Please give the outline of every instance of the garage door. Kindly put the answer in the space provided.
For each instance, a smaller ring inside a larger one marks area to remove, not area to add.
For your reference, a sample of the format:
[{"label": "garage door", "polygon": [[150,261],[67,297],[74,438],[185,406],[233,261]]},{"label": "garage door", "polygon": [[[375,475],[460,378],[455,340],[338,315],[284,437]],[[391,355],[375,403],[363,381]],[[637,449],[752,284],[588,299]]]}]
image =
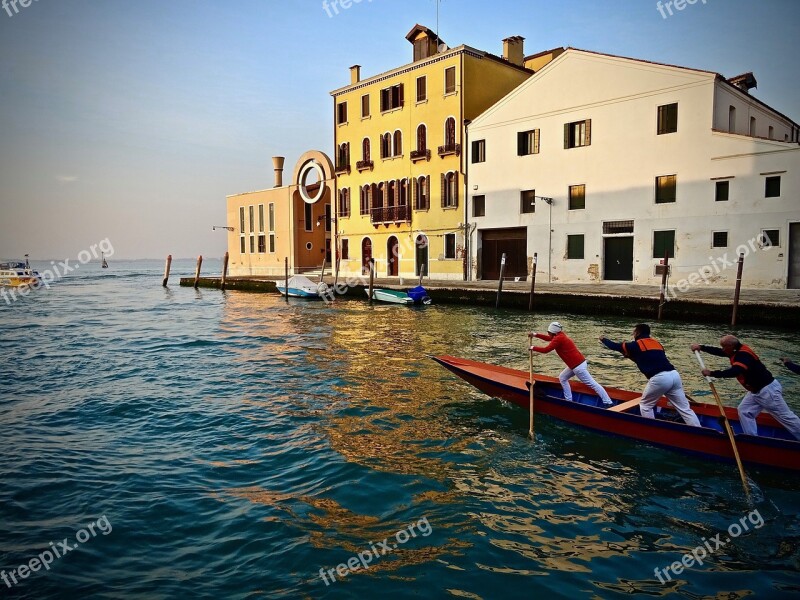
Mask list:
[{"label": "garage door", "polygon": [[482,271],[481,278],[487,280],[497,280],[500,276],[500,266],[502,254],[506,253],[506,267],[504,277],[509,278],[519,277],[526,278],[528,274],[527,243],[527,228],[514,228],[509,229],[481,230],[481,259]]}]

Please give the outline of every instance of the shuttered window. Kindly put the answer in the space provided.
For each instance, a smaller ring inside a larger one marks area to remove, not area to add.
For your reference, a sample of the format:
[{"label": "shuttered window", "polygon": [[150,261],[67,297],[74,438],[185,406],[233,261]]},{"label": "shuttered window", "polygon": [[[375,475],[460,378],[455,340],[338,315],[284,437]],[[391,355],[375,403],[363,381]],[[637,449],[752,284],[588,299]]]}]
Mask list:
[{"label": "shuttered window", "polygon": [[337,105],[337,124],[343,124],[347,122],[347,102],[342,102]]},{"label": "shuttered window", "polygon": [[361,105],[362,103],[362,118],[370,117],[370,108],[369,95],[363,95]]},{"label": "shuttered window", "polygon": [[455,93],[456,89],[456,71],[455,67],[449,67],[445,69],[445,94]]},{"label": "shuttered window", "polygon": [[569,186],[569,210],[576,210],[585,209],[585,185],[577,185]]},{"label": "shuttered window", "polygon": [[677,102],[672,104],[664,105],[658,107],[658,120],[657,124],[658,130],[658,135],[668,134],[677,132],[678,120],[678,106]]},{"label": "shuttered window", "polygon": [[525,190],[520,193],[520,197],[521,205],[520,211],[522,214],[533,213],[535,212],[535,190]]},{"label": "shuttered window", "polygon": [[458,206],[458,172],[451,172],[446,174],[441,174],[441,204],[443,208],[453,208]]},{"label": "shuttered window", "polygon": [[417,78],[416,83],[416,102],[424,102],[427,98],[427,80],[426,76],[422,76]]},{"label": "shuttered window", "polygon": [[584,259],[584,234],[567,235],[567,259],[573,260],[576,259]]},{"label": "shuttered window", "polygon": [[485,149],[486,151],[486,144],[485,140],[477,140],[472,142],[472,152],[471,163],[480,163],[485,162],[486,158]]},{"label": "shuttered window", "polygon": [[728,231],[716,231],[712,233],[712,248],[724,248],[728,246]]},{"label": "shuttered window", "polygon": [[580,121],[565,124],[564,129],[564,148],[567,149],[591,145],[591,119]]},{"label": "shuttered window", "polygon": [[658,259],[663,259],[669,252],[669,258],[674,258],[675,252],[675,230],[669,230],[667,231],[654,231],[653,238],[653,258]]},{"label": "shuttered window", "polygon": [[381,90],[381,111],[384,112],[398,108],[403,106],[404,98],[403,99],[404,91],[404,87],[402,83],[388,88]]},{"label": "shuttered window", "polygon": [[665,176],[660,176],[656,178],[656,203],[672,203],[676,202],[676,197],[677,179],[676,175],[667,175]]},{"label": "shuttered window", "polygon": [[522,132],[518,132],[518,156],[522,156],[534,154],[538,154],[540,149],[540,130],[538,129],[531,130]]}]

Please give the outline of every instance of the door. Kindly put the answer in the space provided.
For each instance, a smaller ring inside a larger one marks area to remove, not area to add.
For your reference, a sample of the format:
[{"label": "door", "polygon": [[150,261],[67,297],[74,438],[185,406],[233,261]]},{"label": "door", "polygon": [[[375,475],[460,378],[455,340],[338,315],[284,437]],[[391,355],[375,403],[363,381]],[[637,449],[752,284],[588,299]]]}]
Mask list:
[{"label": "door", "polygon": [[634,238],[632,237],[608,237],[604,238],[604,272],[603,279],[614,281],[633,281],[633,244]]},{"label": "door", "polygon": [[506,262],[504,274],[504,278],[527,278],[528,272],[527,239],[527,228],[522,228],[486,230],[480,231],[481,241],[480,261],[481,267],[481,278],[485,280],[499,280],[502,255],[506,253]]},{"label": "door", "polygon": [[331,263],[332,257],[331,240],[332,239],[328,238],[325,241],[325,254],[326,258],[325,259],[327,264],[330,265]]},{"label": "door", "polygon": [[789,266],[787,287],[790,289],[800,289],[800,223],[791,223],[789,233]]},{"label": "door", "polygon": [[387,276],[393,277],[394,276],[398,276],[399,272],[399,245],[398,240],[395,236],[391,236],[387,242]]},{"label": "door", "polygon": [[370,266],[370,262],[372,258],[372,244],[370,238],[365,238],[362,242],[362,274],[369,274]]},{"label": "door", "polygon": [[423,235],[418,235],[416,239],[416,264],[415,275],[429,275],[428,266],[428,259],[429,255],[428,244],[428,238]]}]

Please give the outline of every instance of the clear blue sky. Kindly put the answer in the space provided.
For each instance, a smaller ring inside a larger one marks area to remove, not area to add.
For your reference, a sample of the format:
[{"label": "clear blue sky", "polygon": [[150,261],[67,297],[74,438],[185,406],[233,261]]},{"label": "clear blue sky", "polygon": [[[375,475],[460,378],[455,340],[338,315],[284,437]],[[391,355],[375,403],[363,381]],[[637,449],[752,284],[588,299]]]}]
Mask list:
[{"label": "clear blue sky", "polygon": [[[349,83],[348,66],[359,63],[364,77],[410,62],[411,48],[403,36],[417,22],[436,28],[435,0],[362,0],[330,18],[319,0],[67,0],[37,0],[11,17],[0,9],[0,258],[15,258],[29,252],[35,258],[74,258],[80,250],[109,237],[119,258],[217,256],[225,252],[225,233],[211,231],[211,225],[225,224],[225,195],[272,186],[271,155],[285,155],[289,171],[303,150],[318,148],[332,155],[332,101],[328,92]],[[800,0],[698,0],[665,20],[652,0],[577,0],[564,2],[441,0],[440,36],[452,47],[463,43],[499,54],[504,36],[523,35],[528,54],[558,46],[570,46],[721,72],[726,77],[753,70],[760,84],[754,95],[800,122],[800,69],[797,24],[800,19]]]}]

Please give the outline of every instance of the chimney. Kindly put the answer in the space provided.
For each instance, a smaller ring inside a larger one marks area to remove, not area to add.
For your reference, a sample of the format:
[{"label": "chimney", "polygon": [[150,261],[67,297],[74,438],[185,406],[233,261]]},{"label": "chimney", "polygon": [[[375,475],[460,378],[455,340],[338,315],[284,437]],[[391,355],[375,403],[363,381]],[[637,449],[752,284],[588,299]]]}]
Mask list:
[{"label": "chimney", "polygon": [[512,64],[519,66],[524,66],[524,38],[520,36],[513,36],[503,40],[503,58]]},{"label": "chimney", "polygon": [[285,158],[280,156],[277,156],[272,158],[274,169],[275,183],[274,187],[278,188],[283,186],[282,178]]},{"label": "chimney", "polygon": [[355,84],[360,82],[360,73],[361,65],[354,65],[350,67],[351,85]]}]

